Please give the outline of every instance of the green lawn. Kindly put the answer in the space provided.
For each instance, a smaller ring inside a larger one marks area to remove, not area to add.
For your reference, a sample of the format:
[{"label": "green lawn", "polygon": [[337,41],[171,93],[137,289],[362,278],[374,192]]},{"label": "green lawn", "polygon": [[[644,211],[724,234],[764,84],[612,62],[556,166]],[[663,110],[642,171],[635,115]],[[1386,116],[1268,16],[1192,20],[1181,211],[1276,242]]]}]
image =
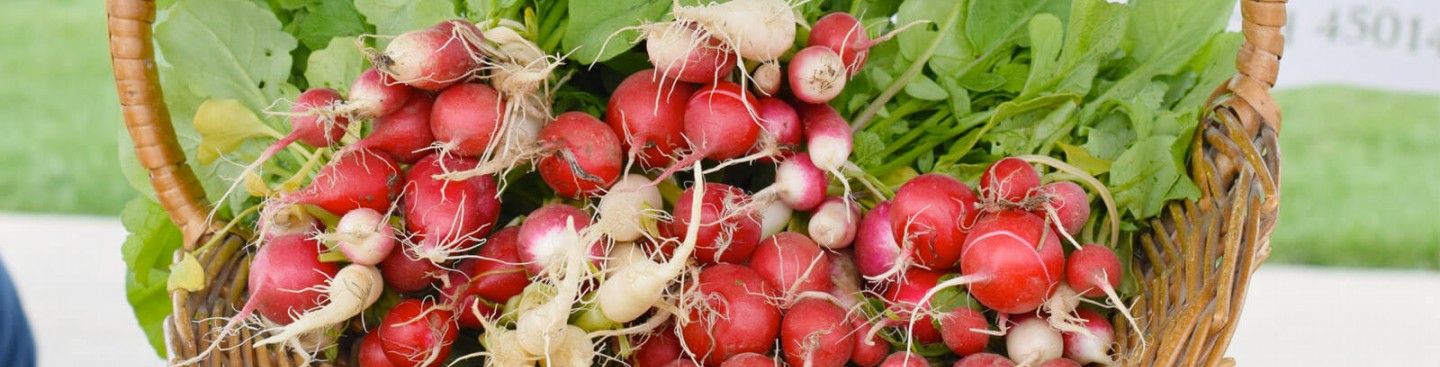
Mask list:
[{"label": "green lawn", "polygon": [[[1277,97],[1285,110],[1286,121],[1282,139],[1285,160],[1282,217],[1273,239],[1274,261],[1329,265],[1440,268],[1440,148],[1440,97],[1381,92],[1341,87],[1314,87],[1280,92]],[[114,215],[133,194],[116,167],[116,135],[121,124],[108,64],[103,6],[97,1],[53,1],[25,0],[9,3],[0,15],[0,121],[7,134],[0,134],[0,191],[0,210]]]}]

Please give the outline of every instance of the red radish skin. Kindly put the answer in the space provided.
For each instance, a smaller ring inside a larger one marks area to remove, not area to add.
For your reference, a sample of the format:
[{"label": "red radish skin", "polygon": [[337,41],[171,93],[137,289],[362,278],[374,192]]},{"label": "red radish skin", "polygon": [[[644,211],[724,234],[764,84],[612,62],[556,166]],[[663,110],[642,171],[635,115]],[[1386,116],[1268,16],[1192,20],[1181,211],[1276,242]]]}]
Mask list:
[{"label": "red radish skin", "polygon": [[846,67],[841,57],[833,50],[824,46],[809,46],[796,53],[789,64],[787,80],[794,97],[806,103],[819,104],[828,102],[838,96],[845,86],[848,79]]},{"label": "red radish skin", "polygon": [[797,111],[786,102],[779,98],[758,98],[756,108],[761,126],[769,138],[774,140],[777,146],[786,151],[797,151],[805,136],[803,127]]},{"label": "red radish skin", "polygon": [[1082,367],[1082,364],[1078,363],[1075,361],[1063,358],[1056,358],[1041,363],[1036,367]]},{"label": "red radish skin", "polygon": [[748,352],[763,353],[771,349],[780,331],[781,311],[767,301],[766,294],[774,294],[764,279],[750,268],[729,264],[718,264],[704,268],[699,276],[698,294],[693,295],[703,300],[703,305],[690,311],[686,321],[681,326],[681,343],[707,366],[717,366],[725,360],[739,354]]},{"label": "red radish skin", "polygon": [[756,353],[743,353],[732,357],[723,362],[719,367],[780,367],[774,358]]},{"label": "red radish skin", "polygon": [[954,363],[951,367],[1015,367],[1016,364],[1004,356],[992,353],[978,353],[969,355]]},{"label": "red radish skin", "polygon": [[395,367],[385,355],[382,344],[376,332],[369,332],[363,337],[359,343],[357,358],[359,367]]},{"label": "red radish skin", "polygon": [[380,212],[389,212],[391,203],[398,192],[401,174],[399,165],[386,155],[363,149],[359,149],[341,155],[319,170],[312,182],[305,188],[281,197],[281,202],[315,205],[333,214],[342,214],[357,208],[367,208]]},{"label": "red radish skin", "polygon": [[[574,231],[580,231],[591,224],[589,215],[580,209],[565,204],[550,204],[535,210],[527,217],[520,227],[518,234],[519,257],[527,272],[532,275],[543,275],[550,274],[559,269],[550,269],[554,264],[563,263],[566,256],[567,247],[575,245],[573,235],[566,227],[573,224]],[[591,244],[588,254],[593,263],[604,255],[600,242]]]},{"label": "red radish skin", "polygon": [[782,298],[788,300],[804,292],[827,292],[831,289],[830,262],[826,253],[809,238],[801,234],[790,232],[782,232],[763,241],[755,250],[749,262],[749,267],[767,281],[771,288],[782,292]]},{"label": "red radish skin", "polygon": [[1113,364],[1114,360],[1109,353],[1110,348],[1114,341],[1114,328],[1108,319],[1102,315],[1092,310],[1082,308],[1078,310],[1078,317],[1084,320],[1084,326],[1090,335],[1080,333],[1066,332],[1062,333],[1064,348],[1063,356],[1080,364],[1093,364],[1109,365]]},{"label": "red radish skin", "polygon": [[[1056,228],[1063,229],[1067,234],[1074,235],[1080,233],[1090,216],[1091,210],[1088,199],[1084,190],[1081,186],[1073,182],[1065,181],[1060,181],[1044,185],[1039,189],[1040,197],[1043,198],[1042,207],[1032,210],[1037,214],[1050,220],[1056,224]],[[1054,217],[1051,216],[1050,211],[1054,211]]]},{"label": "red radish skin", "polygon": [[430,302],[411,299],[406,299],[394,306],[384,318],[376,331],[388,360],[397,367],[441,366],[449,355],[452,345],[458,334],[458,327],[451,312],[437,307]]},{"label": "red radish skin", "polygon": [[1122,274],[1120,261],[1114,252],[1107,247],[1097,244],[1087,244],[1080,249],[1072,252],[1067,260],[1066,282],[1081,295],[1087,297],[1102,297],[1106,295],[1105,288],[1114,289],[1119,286]]},{"label": "red radish skin", "polygon": [[541,130],[539,140],[547,147],[549,154],[540,159],[537,165],[543,180],[559,195],[572,198],[592,195],[607,188],[619,178],[623,159],[620,142],[614,133],[601,121],[583,112],[568,112],[560,115]]},{"label": "red radish skin", "polygon": [[1019,203],[1034,192],[1040,185],[1040,177],[1033,167],[1023,160],[1013,157],[1007,157],[994,163],[985,170],[980,179],[980,197],[987,202],[996,202]]},{"label": "red radish skin", "polygon": [[813,24],[807,42],[807,46],[823,46],[829,48],[839,56],[849,76],[853,76],[866,62],[868,58],[868,50],[874,43],[861,23],[852,15],[843,11],[824,15]]},{"label": "red radish skin", "polygon": [[724,78],[736,65],[735,58],[717,39],[707,36],[687,23],[665,22],[646,27],[647,53],[651,62],[661,73],[661,81],[674,79],[692,83],[710,83]]},{"label": "red radish skin", "polygon": [[949,350],[957,355],[965,356],[981,352],[987,347],[990,338],[988,334],[976,332],[973,330],[988,330],[990,326],[984,315],[980,312],[969,308],[960,307],[948,312],[940,318],[940,328],[944,342]]},{"label": "red radish skin", "polygon": [[908,331],[919,344],[930,344],[942,341],[942,334],[934,324],[930,315],[929,300],[924,298],[925,294],[937,285],[944,274],[918,269],[911,269],[906,272],[901,280],[887,287],[884,296],[891,309],[903,320],[910,320],[913,313],[921,316],[914,318],[913,331]]},{"label": "red radish skin", "polygon": [[826,179],[825,172],[817,167],[812,161],[808,153],[801,152],[790,157],[781,162],[777,167],[775,183],[771,187],[780,200],[793,209],[801,211],[809,211],[815,209],[824,201],[826,192]]},{"label": "red radish skin", "polygon": [[852,144],[853,138],[852,132],[848,124],[840,114],[832,107],[826,104],[803,104],[798,106],[797,110],[803,122],[806,136],[806,146],[812,160],[819,169],[837,174],[848,160],[853,148]]},{"label": "red radish skin", "polygon": [[[870,335],[870,331],[874,328],[874,325],[856,316],[852,322],[853,328],[852,332],[855,336],[855,342],[851,358],[851,362],[857,365],[865,367],[872,367],[880,364],[890,353],[890,345],[884,340],[877,335]],[[865,339],[868,335],[869,340]]]},{"label": "red radish skin", "polygon": [[659,328],[660,332],[650,333],[636,348],[636,352],[632,355],[630,365],[636,367],[659,367],[680,359],[684,355],[680,343],[671,326],[667,324]]},{"label": "red radish skin", "polygon": [[625,152],[633,152],[642,167],[651,168],[665,167],[677,151],[687,147],[684,137],[683,125],[686,105],[698,87],[689,83],[663,83],[653,69],[648,69],[630,75],[616,87],[607,104],[605,120],[621,142]]},{"label": "red radish skin", "polygon": [[[470,328],[482,328],[481,317],[490,318],[496,316],[498,309],[513,297],[520,294],[530,282],[518,253],[518,227],[508,227],[497,232],[489,238],[476,254],[479,258],[465,259],[456,266],[457,271],[448,273],[449,279],[448,286],[440,293],[459,315],[458,321],[461,327]],[[472,311],[472,307],[481,311],[479,315]]]},{"label": "red radish skin", "polygon": [[503,100],[496,90],[486,85],[477,83],[467,83],[453,86],[442,91],[435,99],[430,116],[430,129],[435,139],[448,152],[467,157],[480,157],[492,145],[500,131]]},{"label": "red radish skin", "polygon": [[774,96],[779,93],[782,86],[785,80],[781,64],[777,62],[762,63],[753,71],[752,76],[755,91],[760,94],[766,96]]},{"label": "red radish skin", "polygon": [[470,40],[479,38],[482,33],[472,24],[459,19],[443,21],[432,27],[404,33],[391,40],[383,52],[372,57],[371,63],[389,76],[402,83],[418,88],[430,91],[438,91],[471,75],[478,66],[472,55],[477,50]]},{"label": "red radish skin", "polygon": [[885,358],[885,360],[879,365],[883,367],[929,367],[930,365],[928,361],[922,356],[913,353],[902,351],[898,351]]},{"label": "red radish skin", "polygon": [[890,216],[895,241],[911,251],[911,256],[915,263],[933,270],[950,270],[957,265],[968,232],[978,215],[975,205],[978,201],[973,192],[963,183],[948,176],[933,173],[915,177],[900,187],[892,201]]},{"label": "red radish skin", "polygon": [[397,82],[374,69],[370,68],[360,74],[350,88],[348,92],[348,99],[344,107],[354,111],[357,116],[371,118],[388,115],[397,112],[407,105],[410,98],[421,95],[408,86]]},{"label": "red radish skin", "polygon": [[864,214],[857,230],[854,250],[857,268],[862,275],[871,281],[885,280],[901,273],[908,263],[909,258],[896,242],[892,232],[892,226],[890,216],[891,204],[888,200],[880,203]]},{"label": "red radish skin", "polygon": [[433,105],[433,98],[416,92],[416,95],[408,98],[404,105],[395,111],[375,118],[374,129],[369,135],[351,145],[358,148],[366,148],[385,153],[401,163],[413,164],[428,153],[427,150],[435,144],[435,139],[430,127],[430,117]]},{"label": "red radish skin", "polygon": [[661,366],[664,367],[699,367],[699,364],[689,359],[676,359]]},{"label": "red radish skin", "polygon": [[1006,210],[988,215],[977,222],[973,228],[965,245],[961,260],[961,272],[976,279],[968,284],[968,290],[975,299],[988,308],[1004,313],[1017,314],[1031,312],[1040,306],[1058,286],[1065,273],[1065,258],[1058,236],[1046,226],[1044,220],[1030,213],[1016,210]]},{"label": "red radish skin", "polygon": [[413,259],[408,256],[403,249],[396,249],[378,265],[387,289],[402,293],[416,293],[427,289],[442,277],[446,276],[447,272],[437,264],[425,259]]},{"label": "red radish skin", "polygon": [[[287,325],[276,329],[267,330],[271,335],[254,343],[256,347],[274,344],[303,342],[317,334],[324,334],[325,330],[345,324],[347,320],[359,315],[377,301],[384,289],[380,272],[372,266],[351,264],[342,268],[320,288],[325,292],[323,306],[304,311]],[[320,342],[325,345],[330,342]]]},{"label": "red radish skin", "polygon": [[[738,263],[750,258],[760,241],[761,228],[759,219],[752,213],[734,213],[731,208],[738,207],[749,201],[748,195],[738,188],[720,183],[707,183],[701,200],[700,227],[696,240],[697,245],[693,254],[695,260],[705,264],[726,263]],[[668,229],[669,233],[680,241],[686,241],[684,234],[692,218],[691,204],[695,196],[693,187],[685,190],[676,201]]]},{"label": "red radish skin", "polygon": [[302,143],[312,147],[321,147],[328,146],[340,141],[345,132],[350,119],[335,113],[335,109],[345,101],[337,91],[327,88],[312,88],[300,94],[291,110],[292,115],[290,119],[292,130],[290,136]]},{"label": "red radish skin", "polygon": [[236,316],[244,319],[253,310],[270,321],[280,325],[290,324],[296,315],[319,307],[326,296],[318,287],[326,285],[340,270],[334,263],[319,262],[320,243],[304,235],[288,235],[274,238],[262,245],[251,262],[247,285],[248,289],[247,303]]},{"label": "red radish skin", "polygon": [[838,367],[844,366],[851,356],[855,337],[847,327],[846,311],[828,300],[813,298],[808,298],[795,303],[786,313],[781,326],[781,343],[786,362],[793,366]]},{"label": "red radish skin", "polygon": [[853,242],[856,236],[858,223],[861,219],[861,209],[857,203],[847,198],[837,197],[830,197],[814,211],[808,224],[808,234],[814,239],[816,243],[828,249],[837,250],[849,247]]},{"label": "red radish skin", "polygon": [[480,163],[472,159],[455,157],[442,157],[436,153],[419,160],[406,174],[405,190],[402,194],[402,210],[408,231],[419,237],[419,247],[415,253],[420,257],[440,264],[473,248],[480,238],[487,236],[494,227],[499,214],[498,186],[490,176],[478,176],[459,181],[437,180],[435,176],[450,171],[471,169]]},{"label": "red radish skin", "polygon": [[695,152],[711,160],[721,161],[742,156],[754,146],[761,130],[753,110],[758,103],[753,94],[747,93],[738,84],[721,81],[702,88],[692,96],[687,104],[684,120],[684,131]]}]

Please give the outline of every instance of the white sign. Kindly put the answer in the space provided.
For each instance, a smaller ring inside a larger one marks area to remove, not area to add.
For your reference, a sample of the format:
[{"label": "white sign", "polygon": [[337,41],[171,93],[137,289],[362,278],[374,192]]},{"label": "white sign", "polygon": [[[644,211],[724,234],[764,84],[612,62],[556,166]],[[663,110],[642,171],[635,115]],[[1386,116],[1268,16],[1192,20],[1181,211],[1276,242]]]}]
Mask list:
[{"label": "white sign", "polygon": [[[1345,84],[1396,90],[1440,93],[1440,0],[1293,0],[1288,3],[1288,21],[1285,29],[1286,43],[1277,84],[1280,88],[1315,84]],[[1240,16],[1238,8],[1229,27],[1233,30],[1239,30]]]}]

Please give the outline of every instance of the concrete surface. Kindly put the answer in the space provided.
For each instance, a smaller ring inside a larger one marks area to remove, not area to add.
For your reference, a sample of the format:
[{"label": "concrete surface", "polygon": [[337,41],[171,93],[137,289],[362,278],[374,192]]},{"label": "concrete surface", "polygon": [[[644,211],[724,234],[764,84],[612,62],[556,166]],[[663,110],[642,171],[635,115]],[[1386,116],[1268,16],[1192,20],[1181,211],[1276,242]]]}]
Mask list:
[{"label": "concrete surface", "polygon": [[[1255,277],[1245,311],[1229,354],[1243,366],[1344,366],[1367,365],[1440,366],[1440,288],[1440,272],[1377,271],[1276,266],[1267,266]],[[125,269],[118,249],[126,233],[116,218],[23,215],[0,213],[0,255],[16,281],[35,332],[42,366],[150,366],[162,364],[147,345],[125,299],[123,275]]]}]

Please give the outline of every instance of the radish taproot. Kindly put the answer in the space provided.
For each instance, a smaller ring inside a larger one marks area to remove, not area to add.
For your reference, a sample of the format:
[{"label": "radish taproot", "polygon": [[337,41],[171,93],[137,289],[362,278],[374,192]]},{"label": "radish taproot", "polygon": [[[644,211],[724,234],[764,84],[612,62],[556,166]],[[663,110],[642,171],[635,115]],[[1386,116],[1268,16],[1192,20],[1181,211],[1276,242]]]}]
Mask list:
[{"label": "radish taproot", "polygon": [[627,156],[633,156],[642,167],[651,168],[665,167],[676,152],[686,147],[683,128],[686,105],[697,89],[695,85],[683,82],[664,83],[654,69],[647,69],[630,75],[619,84],[611,95],[606,108],[605,120],[621,142]]},{"label": "radish taproot", "polygon": [[1031,365],[1061,357],[1063,350],[1063,341],[1060,332],[1050,327],[1046,321],[1032,315],[1024,315],[1017,320],[1015,325],[1009,328],[1005,337],[1007,354],[1010,359],[1024,365]]},{"label": "radish taproot", "polygon": [[500,205],[496,183],[490,176],[478,176],[459,181],[451,181],[434,178],[450,169],[468,169],[479,164],[472,159],[433,154],[419,160],[406,174],[405,191],[401,194],[402,209],[407,229],[419,239],[419,247],[411,248],[412,256],[429,260],[438,264],[453,259],[474,248],[482,238],[488,235],[494,227],[499,214]]},{"label": "radish taproot", "polygon": [[289,342],[298,339],[301,335],[339,324],[361,313],[376,302],[383,291],[383,282],[380,272],[372,266],[352,264],[341,269],[323,288],[326,293],[326,303],[320,308],[304,311],[290,323],[282,327],[273,335],[254,343],[257,347],[270,344]]},{"label": "radish taproot", "polygon": [[762,238],[772,236],[785,230],[788,226],[793,214],[793,209],[784,203],[779,201],[772,201],[764,207],[759,210],[759,216],[762,224],[761,233]]},{"label": "radish taproot", "polygon": [[1078,317],[1083,320],[1083,326],[1089,333],[1063,332],[1062,336],[1064,347],[1064,357],[1083,364],[1114,365],[1115,359],[1108,353],[1114,341],[1114,328],[1108,319],[1097,312],[1083,308],[1078,310]]},{"label": "radish taproot", "polygon": [[[1129,307],[1119,295],[1117,291],[1123,275],[1123,269],[1119,258],[1110,248],[1097,244],[1087,244],[1069,255],[1066,262],[1066,284],[1084,297],[1097,297],[1104,296],[1109,300],[1110,306],[1116,308],[1135,330],[1140,330],[1138,322],[1132,314]],[[1139,339],[1142,345],[1148,344],[1146,339],[1142,334]]]},{"label": "radish taproot", "polygon": [[615,182],[606,194],[601,197],[597,206],[598,219],[595,225],[597,229],[614,241],[629,242],[638,240],[645,236],[646,224],[658,220],[665,204],[658,187],[648,185],[649,179],[644,176],[636,174],[629,174]]},{"label": "radish taproot", "polygon": [[699,276],[698,286],[689,291],[699,304],[690,307],[688,314],[681,322],[681,344],[706,366],[715,366],[735,355],[748,352],[763,353],[770,349],[780,331],[781,313],[764,295],[776,293],[758,273],[746,267],[730,264],[716,264],[702,269]]},{"label": "radish taproot", "polygon": [[755,91],[764,96],[774,96],[779,93],[785,80],[781,64],[777,62],[767,62],[759,65],[752,73],[752,77]]},{"label": "radish taproot", "polygon": [[[622,323],[634,320],[660,302],[668,285],[685,270],[699,242],[703,211],[702,206],[703,200],[691,200],[683,206],[677,202],[676,210],[686,209],[689,213],[680,244],[676,246],[669,259],[662,263],[657,263],[644,256],[637,256],[638,252],[632,247],[631,254],[618,254],[624,257],[623,264],[613,268],[613,275],[600,284],[595,293],[596,306],[604,318],[616,323]],[[700,172],[700,166],[697,162],[695,166],[696,177],[695,186],[688,190],[703,198],[709,194],[709,188]]]},{"label": "radish taproot", "polygon": [[910,254],[915,263],[933,270],[952,270],[958,263],[967,234],[978,216],[976,195],[963,183],[946,175],[932,173],[915,177],[902,185],[893,198],[890,209],[890,220],[895,241],[903,248],[910,249]]},{"label": "radish taproot", "polygon": [[624,158],[619,139],[606,125],[590,115],[582,112],[567,112],[558,116],[541,130],[539,138],[549,153],[539,160],[537,167],[545,183],[561,196],[573,198],[589,195],[608,188],[619,177]]},{"label": "radish taproot", "polygon": [[831,289],[830,268],[830,261],[826,253],[811,239],[801,234],[790,232],[783,232],[766,239],[759,244],[749,260],[749,267],[767,281],[771,288],[777,290],[782,300],[793,300],[797,296],[806,292],[827,292]]},{"label": "radish taproot", "polygon": [[429,91],[438,91],[470,76],[474,73],[478,65],[472,56],[479,48],[469,40],[481,38],[479,29],[465,20],[456,19],[443,21],[431,27],[404,33],[391,40],[382,53],[371,50],[370,61],[378,69],[398,82]]},{"label": "radish taproot", "polygon": [[430,367],[442,365],[448,356],[458,333],[458,327],[451,312],[435,306],[432,302],[412,299],[406,299],[395,305],[384,317],[376,331],[388,360],[397,367]]}]

